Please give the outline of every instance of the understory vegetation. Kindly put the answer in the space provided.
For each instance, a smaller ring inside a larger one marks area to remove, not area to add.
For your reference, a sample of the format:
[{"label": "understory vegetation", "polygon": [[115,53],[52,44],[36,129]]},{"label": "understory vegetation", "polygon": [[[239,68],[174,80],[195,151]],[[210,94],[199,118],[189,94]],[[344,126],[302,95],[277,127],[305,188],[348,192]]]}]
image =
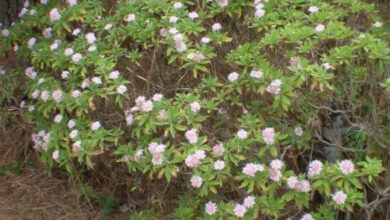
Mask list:
[{"label": "understory vegetation", "polygon": [[[389,158],[390,150],[390,63],[389,30],[373,4],[362,0],[130,0],[109,1],[88,0],[42,0],[34,2],[26,1],[19,14],[19,20],[9,26],[1,26],[0,55],[9,62],[0,67],[0,125],[5,129],[15,126],[15,117],[28,133],[27,151],[33,151],[45,165],[48,176],[57,170],[64,170],[71,181],[77,182],[83,199],[100,208],[102,213],[109,215],[121,206],[131,219],[321,219],[385,219],[390,216]],[[18,161],[11,168],[0,169],[0,174],[20,172],[22,164]],[[95,190],[104,187],[109,194],[102,195]]]}]

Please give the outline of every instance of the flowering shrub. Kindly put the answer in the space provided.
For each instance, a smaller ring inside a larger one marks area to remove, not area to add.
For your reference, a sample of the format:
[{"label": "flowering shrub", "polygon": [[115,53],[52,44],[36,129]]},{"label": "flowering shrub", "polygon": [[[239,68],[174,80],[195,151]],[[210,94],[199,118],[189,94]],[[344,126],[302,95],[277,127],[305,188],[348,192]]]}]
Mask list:
[{"label": "flowering shrub", "polygon": [[[235,218],[254,219],[261,215],[277,217],[295,216],[301,219],[335,219],[337,210],[351,212],[356,208],[365,206],[363,188],[384,170],[380,160],[349,153],[336,158],[337,162],[327,161],[325,156],[314,154],[320,149],[315,130],[319,129],[313,122],[322,109],[312,103],[328,103],[335,97],[347,100],[369,99],[363,92],[368,79],[376,91],[383,92],[390,89],[389,79],[384,78],[390,51],[383,39],[386,33],[372,5],[356,0],[309,1],[295,0],[258,0],[172,1],[168,0],[120,1],[114,11],[106,11],[100,1],[50,0],[31,5],[27,3],[20,13],[21,20],[11,27],[2,29],[0,51],[29,61],[31,67],[17,68],[1,75],[24,74],[26,79],[25,90],[28,97],[20,106],[28,120],[34,123],[33,146],[50,168],[57,165],[73,173],[75,159],[90,169],[94,168],[94,158],[105,152],[111,154],[132,173],[141,173],[153,178],[163,178],[169,182],[176,178],[181,179],[194,200],[198,201],[190,213],[200,219],[214,219]],[[156,93],[147,92],[139,94],[136,77],[153,84],[158,81],[157,60],[170,68],[176,84],[187,76],[191,89],[187,91],[171,93],[164,84],[155,88]],[[353,23],[353,18],[365,18],[363,23]],[[148,66],[143,73],[135,73],[143,66]],[[349,84],[358,90],[347,92]],[[187,216],[179,214],[184,208],[176,211],[177,216]],[[370,134],[362,128],[360,132]]]}]

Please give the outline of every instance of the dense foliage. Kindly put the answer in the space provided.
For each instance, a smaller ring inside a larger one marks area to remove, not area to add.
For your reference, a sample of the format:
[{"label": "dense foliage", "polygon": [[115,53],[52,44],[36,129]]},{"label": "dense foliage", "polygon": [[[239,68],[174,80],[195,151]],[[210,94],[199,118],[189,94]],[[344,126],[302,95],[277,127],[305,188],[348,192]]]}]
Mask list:
[{"label": "dense foliage", "polygon": [[[390,50],[386,42],[387,33],[372,5],[358,0],[214,0],[193,1],[147,0],[143,1],[129,0],[118,1],[116,8],[109,10],[98,0],[76,1],[41,0],[38,4],[25,4],[19,15],[21,19],[11,27],[2,29],[0,51],[9,56],[16,56],[30,66],[2,70],[2,101],[8,101],[13,90],[20,86],[28,97],[20,105],[27,120],[33,124],[34,148],[49,167],[62,166],[73,176],[78,169],[94,169],[94,159],[105,153],[127,167],[130,173],[163,179],[168,182],[179,179],[187,190],[173,211],[175,219],[219,219],[232,218],[254,219],[265,216],[306,219],[330,219],[340,217],[340,212],[350,212],[368,205],[365,190],[383,170],[382,160],[373,158],[389,153],[388,140],[380,138],[389,134],[389,104],[390,80],[388,71]],[[132,217],[141,219],[152,213],[146,211]],[[23,74],[23,84],[14,80]],[[340,142],[335,144],[332,138],[338,135]],[[326,135],[326,131],[336,131],[336,135]],[[142,82],[149,89],[139,89]],[[335,103],[340,108],[334,108],[329,103]]]}]

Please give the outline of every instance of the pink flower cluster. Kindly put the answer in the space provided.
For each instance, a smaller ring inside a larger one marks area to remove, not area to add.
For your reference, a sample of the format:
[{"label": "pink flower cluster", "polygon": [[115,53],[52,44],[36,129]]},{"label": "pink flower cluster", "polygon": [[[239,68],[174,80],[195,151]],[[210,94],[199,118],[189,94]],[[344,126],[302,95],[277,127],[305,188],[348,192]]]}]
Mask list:
[{"label": "pink flower cluster", "polygon": [[139,96],[135,101],[135,106],[131,108],[131,112],[141,111],[142,112],[151,112],[153,109],[153,101],[151,100],[146,100],[146,97],[142,96]]},{"label": "pink flower cluster", "polygon": [[279,79],[277,79],[273,81],[266,87],[266,91],[267,91],[272,94],[274,95],[278,95],[280,93],[281,89],[282,81]]},{"label": "pink flower cluster", "polygon": [[225,150],[223,146],[223,144],[217,144],[213,146],[213,153],[218,156],[222,156]]},{"label": "pink flower cluster", "polygon": [[246,196],[248,197],[244,198],[243,204],[236,204],[234,208],[233,209],[233,213],[236,217],[243,218],[247,211],[247,209],[252,208],[255,204],[255,197],[253,196]]},{"label": "pink flower cluster", "polygon": [[201,177],[197,176],[193,175],[195,176],[192,176],[190,180],[191,184],[194,188],[200,188],[203,183],[203,181]]},{"label": "pink flower cluster", "polygon": [[245,165],[242,171],[245,174],[250,177],[254,177],[257,172],[261,172],[264,171],[264,165],[262,164],[253,163],[249,163]]},{"label": "pink flower cluster", "polygon": [[217,211],[217,204],[213,202],[209,201],[210,202],[206,203],[205,207],[205,211],[207,215],[214,215]]},{"label": "pink flower cluster", "polygon": [[343,205],[345,202],[347,198],[347,194],[346,194],[342,191],[337,191],[333,196],[332,198],[334,202],[335,200],[336,204],[341,205]]},{"label": "pink flower cluster", "polygon": [[297,180],[299,179],[295,176],[290,176],[287,180],[287,184],[290,189],[293,189],[297,191],[298,192],[304,192],[306,193],[310,191],[311,187],[309,181],[305,180]]},{"label": "pink flower cluster", "polygon": [[260,18],[264,16],[265,14],[264,6],[263,2],[262,4],[263,0],[256,0],[254,1],[255,9],[255,16],[256,18]]},{"label": "pink flower cluster", "polygon": [[161,165],[163,161],[163,153],[165,152],[166,146],[166,145],[155,143],[157,142],[153,142],[148,145],[148,150],[152,155],[152,163],[155,165]]},{"label": "pink flower cluster", "polygon": [[202,160],[206,157],[205,152],[204,150],[196,150],[195,153],[188,155],[185,160],[185,164],[189,167],[191,168],[195,168],[199,166]]}]

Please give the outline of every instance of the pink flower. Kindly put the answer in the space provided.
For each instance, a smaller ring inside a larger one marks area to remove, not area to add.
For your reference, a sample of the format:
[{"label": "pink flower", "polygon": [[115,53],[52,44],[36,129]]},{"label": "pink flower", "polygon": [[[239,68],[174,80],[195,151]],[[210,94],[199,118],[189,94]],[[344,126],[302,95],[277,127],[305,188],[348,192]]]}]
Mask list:
[{"label": "pink flower", "polygon": [[277,159],[275,159],[270,162],[270,167],[277,170],[280,170],[284,164],[281,160]]},{"label": "pink flower", "polygon": [[124,20],[124,21],[129,22],[130,22],[134,21],[136,17],[135,14],[131,14],[127,15],[127,16]]},{"label": "pink flower", "polygon": [[79,53],[77,53],[72,56],[72,61],[74,62],[78,62],[82,59],[82,55]]},{"label": "pink flower", "polygon": [[76,138],[78,134],[78,130],[74,130],[76,129],[72,130],[69,134],[69,137],[72,139]]},{"label": "pink flower", "polygon": [[95,34],[92,32],[88,33],[87,33],[85,37],[88,43],[91,44],[95,43],[96,39],[97,41]]},{"label": "pink flower", "polygon": [[52,35],[51,31],[52,33],[52,28],[48,28],[44,29],[42,33],[45,38],[50,38]]},{"label": "pink flower", "polygon": [[160,120],[165,120],[169,117],[168,116],[165,110],[161,110],[159,113],[158,118]]},{"label": "pink flower", "polygon": [[274,128],[265,128],[262,132],[263,139],[266,144],[271,145],[269,144],[274,144],[275,132]]},{"label": "pink flower", "polygon": [[80,96],[81,92],[78,90],[73,90],[71,96],[72,94],[72,97],[76,98]]},{"label": "pink flower", "polygon": [[180,40],[179,41],[175,41],[175,45],[178,52],[180,53],[184,52],[187,48],[186,43],[185,45],[184,41]]},{"label": "pink flower", "polygon": [[312,161],[309,165],[308,170],[308,176],[312,177],[321,173],[322,167],[323,166],[322,162],[318,160],[316,160]]},{"label": "pink flower", "polygon": [[40,3],[43,4],[47,4],[47,0],[40,0]]},{"label": "pink flower", "polygon": [[217,0],[217,2],[220,6],[221,7],[223,8],[227,6],[228,4],[228,0]]},{"label": "pink flower", "polygon": [[217,144],[213,146],[213,153],[217,155],[218,156],[222,156],[224,152],[224,148],[222,144]]},{"label": "pink flower", "polygon": [[127,87],[124,85],[119,85],[116,90],[118,92],[116,93],[123,94],[127,91]]},{"label": "pink flower", "polygon": [[265,14],[265,10],[262,8],[257,8],[255,11],[255,17],[260,18],[264,16]]},{"label": "pink flower", "polygon": [[161,165],[163,162],[163,155],[161,154],[153,154],[152,159],[152,164],[155,165]]},{"label": "pink flower", "polygon": [[149,112],[153,110],[153,102],[149,100],[147,101],[146,101],[142,104],[141,111],[145,112]]},{"label": "pink flower", "polygon": [[383,26],[383,23],[382,23],[378,21],[376,21],[373,25],[374,27],[379,28]]},{"label": "pink flower", "polygon": [[203,183],[203,181],[201,177],[197,176],[192,176],[190,180],[191,184],[194,188],[200,188]]},{"label": "pink flower", "polygon": [[311,188],[310,183],[306,180],[301,180],[300,182],[299,180],[295,186],[295,189],[299,192],[305,192],[305,193],[309,192]]},{"label": "pink flower", "polygon": [[255,197],[253,196],[247,196],[244,200],[244,202],[243,203],[246,208],[252,208],[255,204]]},{"label": "pink flower", "polygon": [[173,5],[173,6],[175,9],[179,9],[183,7],[183,4],[180,2],[175,2]]},{"label": "pink flower", "polygon": [[108,78],[111,79],[115,80],[116,78],[117,80],[120,74],[120,72],[118,71],[112,71],[109,76]]},{"label": "pink flower", "polygon": [[134,157],[134,161],[138,162],[139,161],[140,161],[144,153],[144,151],[143,150],[139,150],[135,153]]},{"label": "pink flower", "polygon": [[199,17],[198,13],[194,12],[190,12],[188,15],[188,16],[190,19],[194,19]]},{"label": "pink flower", "polygon": [[62,91],[60,90],[55,90],[52,94],[53,100],[58,103],[62,101]]},{"label": "pink flower", "polygon": [[333,196],[332,198],[334,202],[335,200],[336,204],[340,205],[344,204],[347,198],[347,194],[346,194],[342,191],[337,191]]},{"label": "pink flower", "polygon": [[319,8],[316,6],[310,6],[308,9],[308,13],[309,11],[312,15],[313,14],[319,11]]},{"label": "pink flower", "polygon": [[164,96],[160,93],[156,93],[158,94],[154,94],[152,98],[153,101],[156,102],[161,101],[161,100]]},{"label": "pink flower", "polygon": [[81,32],[80,28],[77,28],[73,30],[72,35],[75,36],[79,35]]},{"label": "pink flower", "polygon": [[56,123],[60,123],[62,121],[63,117],[62,115],[58,114],[54,117],[54,122]]},{"label": "pink flower", "polygon": [[2,30],[2,34],[4,37],[8,37],[10,34],[9,30],[8,29],[4,29]]},{"label": "pink flower", "polygon": [[28,42],[28,46],[31,50],[32,49],[36,42],[36,38],[30,38]]},{"label": "pink flower", "polygon": [[69,129],[70,128],[71,129],[72,127],[73,129],[76,124],[75,120],[74,119],[70,119],[72,120],[69,120],[67,125]]},{"label": "pink flower", "polygon": [[192,112],[196,113],[201,109],[201,105],[197,102],[194,102],[190,104],[190,107]]},{"label": "pink flower", "polygon": [[242,140],[247,138],[248,136],[248,132],[247,131],[243,129],[239,129],[237,133],[237,137]]},{"label": "pink flower", "polygon": [[59,158],[59,151],[57,150],[52,153],[52,158],[55,160]]},{"label": "pink flower", "polygon": [[125,117],[126,123],[127,125],[131,125],[132,124],[134,119],[132,114],[130,114],[126,115],[126,119]]},{"label": "pink flower", "polygon": [[220,23],[214,23],[212,26],[212,31],[214,32],[218,31],[222,29],[222,27]]},{"label": "pink flower", "polygon": [[208,215],[212,215],[216,213],[217,211],[217,207],[216,203],[214,203],[210,201],[207,203],[206,203],[205,207],[205,211]]},{"label": "pink flower", "polygon": [[281,80],[277,79],[273,81],[267,86],[266,90],[270,93],[274,95],[275,95],[279,94],[281,90],[280,88],[282,84]]},{"label": "pink flower", "polygon": [[93,83],[97,85],[102,85],[102,80],[98,77],[93,77],[92,80]]},{"label": "pink flower", "polygon": [[344,160],[339,163],[339,168],[343,174],[347,175],[353,172],[354,170],[354,165],[352,161],[350,160]]},{"label": "pink flower", "polygon": [[295,130],[294,129],[296,135],[298,136],[302,136],[303,135],[303,131],[301,127],[296,127]]},{"label": "pink flower", "polygon": [[75,152],[79,152],[81,148],[81,141],[79,140],[77,141],[74,143],[73,143],[72,147],[72,151]]},{"label": "pink flower", "polygon": [[214,169],[217,170],[221,170],[225,168],[225,162],[222,160],[218,160],[214,162]]},{"label": "pink flower", "polygon": [[282,175],[281,171],[278,169],[273,169],[273,168],[269,170],[269,175],[271,180],[275,182],[277,182],[281,179]]},{"label": "pink flower", "polygon": [[237,72],[233,72],[228,75],[228,79],[230,82],[234,82],[235,81],[239,78],[239,74]]},{"label": "pink flower", "polygon": [[186,165],[191,168],[194,168],[199,166],[202,159],[203,160],[205,157],[205,151],[201,150],[197,150],[194,154],[191,154],[186,157],[185,162]]},{"label": "pink flower", "polygon": [[185,138],[190,142],[188,143],[195,144],[198,142],[198,135],[196,130],[195,129],[192,129],[188,130],[185,134]]},{"label": "pink flower", "polygon": [[100,122],[98,121],[94,122],[93,122],[91,126],[91,128],[93,131],[98,130],[101,126]]},{"label": "pink flower", "polygon": [[68,77],[70,73],[69,71],[63,71],[61,74],[61,78],[65,79],[68,78]]},{"label": "pink flower", "polygon": [[66,56],[69,56],[73,54],[74,52],[72,48],[66,48],[64,52],[65,57]]},{"label": "pink flower", "polygon": [[50,21],[53,21],[51,22],[59,20],[61,17],[61,16],[57,8],[55,8],[51,10],[49,14]]},{"label": "pink flower", "polygon": [[301,218],[300,220],[314,220],[314,219],[311,214],[307,213],[305,213]]},{"label": "pink flower", "polygon": [[32,94],[31,93],[31,97],[34,99],[37,99],[39,96],[40,92],[38,90],[34,90]]},{"label": "pink flower", "polygon": [[299,181],[296,176],[290,176],[287,180],[287,186],[291,189],[295,189],[297,184]]},{"label": "pink flower", "polygon": [[66,1],[69,6],[73,6],[77,4],[77,0],[66,0]]},{"label": "pink flower", "polygon": [[207,37],[202,37],[201,39],[201,43],[206,44],[207,44],[211,42],[211,39]]},{"label": "pink flower", "polygon": [[244,166],[246,167],[244,167],[242,172],[248,176],[253,177],[255,176],[256,172],[260,172],[264,171],[264,165],[261,164],[249,163]]},{"label": "pink flower", "polygon": [[169,22],[172,23],[176,23],[177,22],[179,18],[175,16],[171,16],[169,19]]},{"label": "pink flower", "polygon": [[325,29],[325,25],[321,24],[319,24],[315,27],[315,31],[318,32],[323,32]]},{"label": "pink flower", "polygon": [[48,101],[50,97],[49,92],[45,90],[46,91],[42,91],[40,96],[41,98],[44,102]]},{"label": "pink flower", "polygon": [[239,204],[236,204],[233,210],[235,216],[240,217],[238,218],[242,218],[245,214],[247,212],[247,208],[243,205]]},{"label": "pink flower", "polygon": [[250,77],[256,78],[259,79],[263,77],[263,72],[261,71],[251,71],[250,73]]}]

